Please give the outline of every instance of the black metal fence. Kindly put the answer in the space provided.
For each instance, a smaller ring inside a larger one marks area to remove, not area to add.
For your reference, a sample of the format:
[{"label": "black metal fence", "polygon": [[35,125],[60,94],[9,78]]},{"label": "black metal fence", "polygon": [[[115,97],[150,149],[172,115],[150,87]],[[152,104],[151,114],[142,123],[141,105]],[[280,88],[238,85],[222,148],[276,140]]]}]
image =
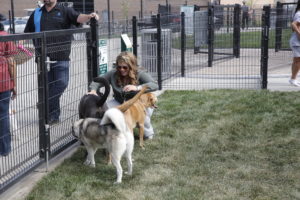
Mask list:
[{"label": "black metal fence", "polygon": [[[0,42],[12,41],[16,43],[22,43],[26,49],[35,49],[33,58],[17,66],[17,99],[11,102],[11,110],[15,111],[10,115],[12,142],[12,151],[7,157],[0,157],[0,192],[40,164],[46,162],[75,141],[70,132],[72,122],[78,118],[78,104],[81,96],[85,94],[93,77],[110,69],[115,61],[116,56],[123,50],[120,39],[121,33],[127,33],[133,43],[133,52],[137,56],[139,65],[149,71],[158,82],[160,89],[183,90],[193,90],[222,88],[245,89],[258,89],[267,88],[268,59],[270,48],[270,7],[265,7],[260,18],[260,26],[253,26],[246,30],[240,30],[240,5],[234,5],[221,8],[213,6],[205,8],[200,8],[200,15],[186,16],[183,12],[179,15],[157,16],[149,18],[118,21],[118,24],[124,24],[124,26],[111,30],[106,23],[92,23],[90,28],[86,28],[0,37]],[[60,122],[54,125],[49,125],[49,102],[51,98],[48,79],[48,68],[52,61],[46,58],[52,53],[61,55],[67,51],[71,51],[69,83],[60,100]],[[58,39],[67,35],[71,37],[70,41]],[[108,69],[101,68],[104,60]],[[216,8],[219,20],[215,20]],[[105,48],[100,47],[103,41]]]},{"label": "black metal fence", "polygon": [[275,30],[275,50],[276,52],[286,50],[290,50],[289,43],[289,39],[292,31],[290,26],[296,5],[296,3],[285,3],[277,2],[276,8],[272,9],[272,13],[274,13],[275,17],[271,18],[271,24],[274,25],[270,27]]},{"label": "black metal fence", "polygon": [[[77,114],[79,98],[87,91],[88,80],[88,76],[92,76],[88,64],[87,56],[92,54],[91,49],[92,43],[90,37],[90,28],[85,29],[80,29],[17,35],[13,35],[0,37],[0,42],[13,42],[17,45],[22,44],[23,49],[34,49],[32,57],[22,57],[22,52],[18,49],[14,60],[17,62],[17,96],[15,100],[11,101],[10,109],[11,151],[8,156],[0,156],[0,191],[2,191],[17,180],[40,164],[48,160],[73,143],[76,142],[71,134],[71,123],[78,118]],[[69,85],[60,99],[60,121],[55,125],[49,125],[49,102],[53,97],[49,97],[49,84],[56,84],[53,82],[48,82],[48,69],[51,62],[47,59],[47,55],[54,53],[58,55],[71,50],[71,53]],[[69,35],[72,41],[58,40],[62,36]],[[2,117],[0,120],[6,120]]]}]

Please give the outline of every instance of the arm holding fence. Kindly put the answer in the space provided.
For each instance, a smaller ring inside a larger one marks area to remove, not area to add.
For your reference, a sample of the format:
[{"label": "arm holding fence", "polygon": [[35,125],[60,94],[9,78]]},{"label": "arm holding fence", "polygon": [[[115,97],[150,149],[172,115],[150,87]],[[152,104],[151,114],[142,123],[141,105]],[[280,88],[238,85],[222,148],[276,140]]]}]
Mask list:
[{"label": "arm holding fence", "polygon": [[92,14],[80,14],[77,19],[77,22],[80,23],[85,23],[89,21],[93,18],[96,18],[94,19],[99,20],[99,16],[95,13],[90,13]]}]

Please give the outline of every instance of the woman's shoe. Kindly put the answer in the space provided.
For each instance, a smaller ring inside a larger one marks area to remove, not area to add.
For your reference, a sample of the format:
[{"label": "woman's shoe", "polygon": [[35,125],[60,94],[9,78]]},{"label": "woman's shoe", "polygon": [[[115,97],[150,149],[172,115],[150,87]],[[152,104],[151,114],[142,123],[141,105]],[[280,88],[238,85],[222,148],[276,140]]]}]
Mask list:
[{"label": "woman's shoe", "polygon": [[300,87],[300,83],[295,79],[290,79],[289,82],[290,84],[296,86],[296,87]]}]

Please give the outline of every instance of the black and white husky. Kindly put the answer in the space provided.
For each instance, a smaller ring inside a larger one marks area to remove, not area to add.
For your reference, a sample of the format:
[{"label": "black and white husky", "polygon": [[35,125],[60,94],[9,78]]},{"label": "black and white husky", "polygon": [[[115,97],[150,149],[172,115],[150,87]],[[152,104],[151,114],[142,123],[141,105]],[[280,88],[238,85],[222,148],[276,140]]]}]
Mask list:
[{"label": "black and white husky", "polygon": [[121,183],[122,181],[123,170],[120,161],[124,154],[127,160],[128,170],[127,174],[132,175],[132,154],[134,146],[134,138],[132,133],[128,128],[125,121],[124,114],[119,110],[115,108],[109,108],[105,113],[101,121],[95,118],[91,118],[81,119],[75,122],[73,126],[73,133],[74,137],[75,137],[83,142],[88,152],[88,156],[84,164],[95,167],[95,161],[94,156],[98,148],[106,148],[111,156],[111,160],[113,164],[116,168],[117,174],[117,179],[115,183]]}]

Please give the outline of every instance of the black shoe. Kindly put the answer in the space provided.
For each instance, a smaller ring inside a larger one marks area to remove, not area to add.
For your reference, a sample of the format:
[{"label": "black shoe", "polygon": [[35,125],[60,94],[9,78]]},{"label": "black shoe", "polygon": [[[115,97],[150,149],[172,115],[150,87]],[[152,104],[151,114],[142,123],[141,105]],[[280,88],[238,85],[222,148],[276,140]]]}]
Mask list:
[{"label": "black shoe", "polygon": [[0,156],[1,156],[5,157],[9,155],[10,152],[2,154],[0,154]]},{"label": "black shoe", "polygon": [[59,123],[59,119],[50,119],[49,121],[49,125],[54,125]]}]

